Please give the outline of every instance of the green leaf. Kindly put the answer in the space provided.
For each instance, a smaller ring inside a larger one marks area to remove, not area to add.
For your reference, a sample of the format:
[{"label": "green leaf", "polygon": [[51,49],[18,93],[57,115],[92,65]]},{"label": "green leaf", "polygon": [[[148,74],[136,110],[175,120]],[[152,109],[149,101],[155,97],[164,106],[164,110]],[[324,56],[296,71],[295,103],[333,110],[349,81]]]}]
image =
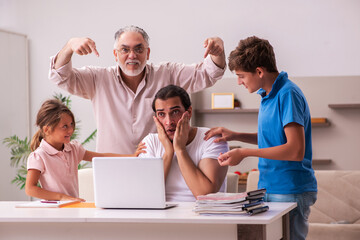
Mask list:
[{"label": "green leaf", "polygon": [[83,163],[79,163],[78,166],[78,170],[81,169],[86,168],[88,166],[89,162],[85,162]]},{"label": "green leaf", "polygon": [[95,129],[82,143],[82,145],[84,145],[88,143],[93,140],[94,140],[95,136],[96,138],[97,129]]},{"label": "green leaf", "polygon": [[27,137],[23,140],[21,140],[15,135],[12,136],[4,139],[3,142],[9,149],[10,147],[11,156],[10,161],[11,161],[10,165],[13,167],[18,167],[19,164],[26,163],[26,161],[28,157],[31,152],[30,147],[30,142],[27,138]]}]

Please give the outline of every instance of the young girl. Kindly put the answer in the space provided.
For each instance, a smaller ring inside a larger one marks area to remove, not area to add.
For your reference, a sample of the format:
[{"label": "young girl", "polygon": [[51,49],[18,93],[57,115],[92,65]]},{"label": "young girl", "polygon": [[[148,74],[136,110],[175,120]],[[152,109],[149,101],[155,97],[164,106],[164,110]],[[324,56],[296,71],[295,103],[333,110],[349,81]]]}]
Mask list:
[{"label": "young girl", "polygon": [[[36,124],[39,128],[37,132],[33,137],[31,143],[31,149],[33,152],[29,155],[27,165],[28,170],[25,189],[27,195],[41,199],[52,200],[75,200],[86,201],[83,199],[79,198],[78,179],[78,165],[81,160],[91,161],[93,157],[114,156],[137,156],[144,151],[144,144],[140,143],[134,155],[124,155],[108,153],[98,153],[85,150],[79,142],[70,140],[75,128],[75,121],[74,116],[70,109],[60,101],[55,99],[44,101],[37,115]],[[36,186],[39,180],[42,187]]]}]

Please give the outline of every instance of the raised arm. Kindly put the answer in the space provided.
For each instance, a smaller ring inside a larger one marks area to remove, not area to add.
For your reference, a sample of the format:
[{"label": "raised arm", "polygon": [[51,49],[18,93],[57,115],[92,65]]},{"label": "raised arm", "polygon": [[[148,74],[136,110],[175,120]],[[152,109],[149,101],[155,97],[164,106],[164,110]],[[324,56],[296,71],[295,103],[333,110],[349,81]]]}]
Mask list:
[{"label": "raised arm", "polygon": [[83,160],[88,161],[93,161],[91,160],[95,157],[136,157],[140,155],[138,154],[145,153],[146,153],[146,148],[145,144],[141,142],[136,149],[134,154],[125,154],[107,153],[101,153],[89,151],[86,150],[84,155]]},{"label": "raised arm", "polygon": [[219,156],[218,160],[220,165],[224,166],[227,165],[233,166],[238,164],[245,158],[251,156],[264,158],[277,160],[292,161],[302,161],[304,157],[305,151],[305,135],[303,126],[296,123],[290,123],[284,127],[284,131],[286,136],[287,142],[281,145],[273,147],[258,149],[240,148],[232,150]]},{"label": "raised arm", "polygon": [[187,144],[190,129],[189,122],[189,117],[188,112],[185,112],[181,119],[178,123],[176,131],[174,138],[174,148],[177,158],[180,170],[185,181],[191,191],[195,197],[202,195],[219,191],[220,188],[226,176],[227,171],[227,167],[222,167],[217,163],[216,159],[208,158],[201,159],[197,167],[186,150],[186,142]]},{"label": "raised arm", "polygon": [[56,58],[54,68],[57,69],[63,66],[69,62],[74,52],[80,55],[85,55],[90,54],[94,52],[96,56],[100,56],[96,48],[95,42],[92,39],[88,38],[71,38],[67,43],[60,51]]},{"label": "raised arm", "polygon": [[207,38],[204,42],[204,46],[205,50],[204,57],[205,58],[210,54],[212,61],[219,67],[223,69],[225,68],[226,64],[225,54],[224,49],[224,44],[222,39],[218,37],[215,37],[211,38]]}]

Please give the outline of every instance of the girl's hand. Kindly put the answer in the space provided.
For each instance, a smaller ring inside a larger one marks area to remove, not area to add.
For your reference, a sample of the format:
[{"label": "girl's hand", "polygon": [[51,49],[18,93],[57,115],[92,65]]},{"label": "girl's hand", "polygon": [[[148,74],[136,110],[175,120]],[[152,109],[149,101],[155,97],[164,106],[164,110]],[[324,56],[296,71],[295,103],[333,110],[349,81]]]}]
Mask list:
[{"label": "girl's hand", "polygon": [[60,201],[77,201],[84,202],[87,200],[80,198],[78,198],[63,194],[60,199]]},{"label": "girl's hand", "polygon": [[218,161],[221,166],[233,166],[237,165],[246,157],[244,153],[244,149],[241,148],[237,148],[223,154],[221,153],[218,158]]},{"label": "girl's hand", "polygon": [[143,149],[146,149],[146,146],[144,142],[140,142],[137,147],[136,152],[135,150],[134,156],[136,157],[140,155],[140,153],[145,153],[147,152]]}]

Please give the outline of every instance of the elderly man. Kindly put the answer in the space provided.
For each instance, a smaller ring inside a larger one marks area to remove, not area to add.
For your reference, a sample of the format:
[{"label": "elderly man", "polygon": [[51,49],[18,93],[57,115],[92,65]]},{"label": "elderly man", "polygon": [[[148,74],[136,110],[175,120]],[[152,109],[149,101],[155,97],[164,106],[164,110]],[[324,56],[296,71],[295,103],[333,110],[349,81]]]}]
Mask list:
[{"label": "elderly man", "polygon": [[133,153],[138,143],[150,132],[156,132],[156,126],[152,120],[151,101],[157,91],[161,88],[170,84],[181,86],[188,92],[195,92],[211,86],[224,75],[226,64],[223,41],[218,37],[206,39],[204,43],[205,53],[203,62],[191,65],[187,65],[176,63],[164,63],[159,65],[147,64],[150,55],[149,38],[144,30],[135,26],[129,26],[121,29],[115,33],[114,54],[117,65],[105,68],[99,67],[72,68],[71,60],[73,53],[84,55],[92,53],[99,55],[94,41],[88,38],[71,38],[60,52],[51,58],[51,64],[49,78],[61,88],[72,94],[91,100],[97,123],[97,151],[101,152],[128,153]]},{"label": "elderly man", "polygon": [[150,133],[143,141],[146,147],[146,153],[139,154],[139,157],[162,157],[164,161],[164,172],[166,183],[166,197],[167,201],[194,201],[197,196],[225,190],[225,184],[224,180],[227,172],[227,167],[222,167],[217,163],[217,158],[220,154],[228,151],[228,146],[226,142],[216,143],[204,140],[205,134],[209,129],[201,127],[192,127],[189,123],[192,113],[191,102],[189,96],[184,89],[174,85],[170,85],[159,90],[153,101],[152,108],[155,113],[154,120],[157,126],[157,134]]}]

